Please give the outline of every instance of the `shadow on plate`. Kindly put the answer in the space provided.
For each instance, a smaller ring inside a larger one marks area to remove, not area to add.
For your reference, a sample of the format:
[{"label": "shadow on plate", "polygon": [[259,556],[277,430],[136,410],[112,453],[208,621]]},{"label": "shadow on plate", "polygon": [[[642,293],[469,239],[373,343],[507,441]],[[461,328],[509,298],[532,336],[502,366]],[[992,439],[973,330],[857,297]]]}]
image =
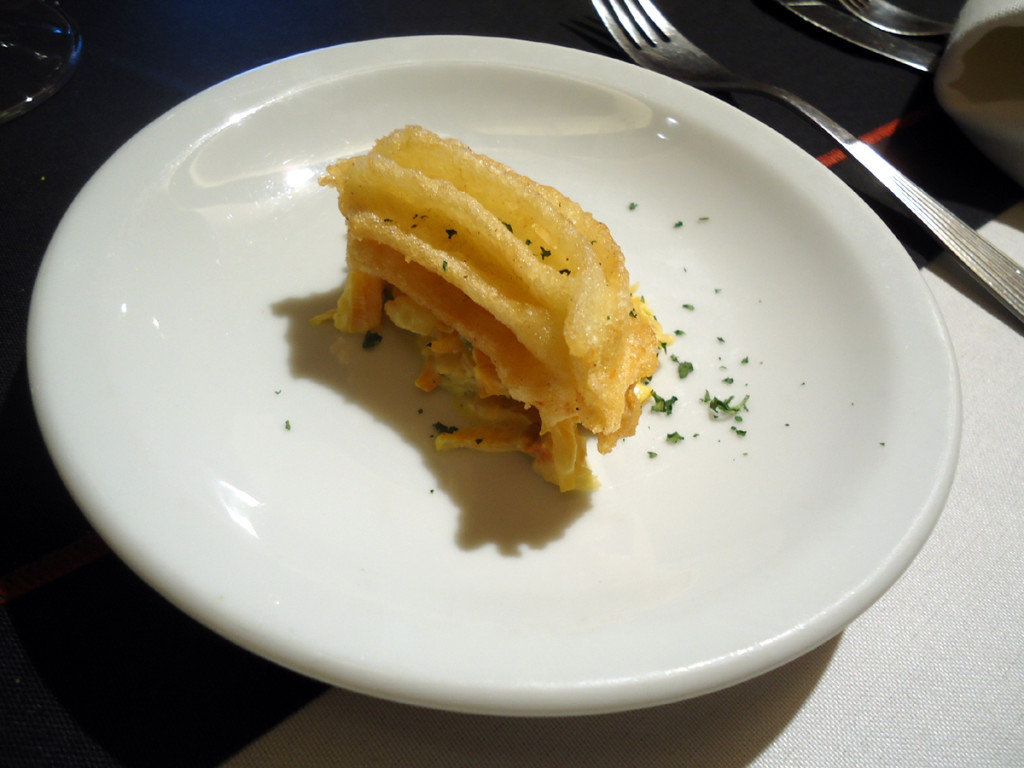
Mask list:
[{"label": "shadow on plate", "polygon": [[338,333],[330,326],[312,326],[310,319],[335,305],[340,288],[325,293],[286,299],[271,306],[275,315],[286,319],[291,372],[295,378],[315,381],[363,410],[405,442],[416,447],[437,481],[436,488],[424,489],[424,494],[445,493],[460,510],[457,545],[470,550],[492,543],[504,555],[519,555],[524,547],[539,549],[560,537],[590,506],[589,493],[561,493],[533,471],[528,457],[518,454],[486,454],[473,451],[437,452],[433,444],[437,424],[457,424],[458,413],[451,407],[447,393],[422,393],[414,384],[421,361],[412,336],[389,326],[381,329],[382,341],[370,350],[362,349],[362,336]]},{"label": "shadow on plate", "polygon": [[391,703],[337,689],[331,690],[261,739],[223,764],[222,768],[265,768],[284,764],[311,767],[372,765],[383,761],[390,765],[417,765],[428,755],[452,768],[487,765],[576,765],[594,768],[701,766],[705,768],[732,768],[751,764],[792,721],[820,681],[840,642],[840,636],[786,665],[747,682],[710,694],[673,704],[630,712],[579,717],[511,718],[456,714]]}]

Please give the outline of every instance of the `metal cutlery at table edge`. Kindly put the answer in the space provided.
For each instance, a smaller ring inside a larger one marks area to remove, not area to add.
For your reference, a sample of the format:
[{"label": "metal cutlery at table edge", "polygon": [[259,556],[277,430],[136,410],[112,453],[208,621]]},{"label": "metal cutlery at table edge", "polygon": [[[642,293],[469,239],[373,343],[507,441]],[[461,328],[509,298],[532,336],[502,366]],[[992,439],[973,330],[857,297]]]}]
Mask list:
[{"label": "metal cutlery at table edge", "polygon": [[953,24],[932,19],[907,10],[886,0],[835,0],[839,6],[860,19],[882,30],[899,35],[923,37],[940,36],[948,35],[952,30]]},{"label": "metal cutlery at table edge", "polygon": [[848,42],[922,72],[931,72],[937,66],[942,49],[927,47],[876,27],[837,7],[827,0],[775,0],[781,5],[807,22]]}]

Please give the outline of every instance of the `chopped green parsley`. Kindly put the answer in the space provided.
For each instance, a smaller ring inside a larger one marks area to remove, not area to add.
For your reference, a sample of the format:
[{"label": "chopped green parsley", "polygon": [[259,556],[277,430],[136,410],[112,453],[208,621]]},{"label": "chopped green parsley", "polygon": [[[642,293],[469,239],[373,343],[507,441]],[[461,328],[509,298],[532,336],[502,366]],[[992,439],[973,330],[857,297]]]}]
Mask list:
[{"label": "chopped green parsley", "polygon": [[654,403],[651,408],[652,413],[653,412],[665,413],[667,415],[671,415],[674,404],[679,400],[675,395],[667,399],[660,396],[655,392],[652,391],[652,398],[654,399]]},{"label": "chopped green parsley", "polygon": [[701,402],[708,406],[714,417],[718,418],[722,416],[733,417],[742,412],[748,410],[747,403],[749,399],[749,395],[743,397],[743,399],[739,402],[733,405],[734,395],[724,399],[713,397],[706,389]]}]

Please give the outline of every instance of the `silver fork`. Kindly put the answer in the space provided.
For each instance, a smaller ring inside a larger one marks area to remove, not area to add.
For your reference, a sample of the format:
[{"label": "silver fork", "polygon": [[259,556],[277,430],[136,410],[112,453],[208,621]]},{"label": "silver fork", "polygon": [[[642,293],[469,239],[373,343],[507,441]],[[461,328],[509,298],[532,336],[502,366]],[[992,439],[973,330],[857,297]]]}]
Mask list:
[{"label": "silver fork", "polygon": [[893,34],[912,36],[941,36],[951,33],[952,24],[931,19],[906,10],[885,0],[837,0],[840,5],[853,15],[878,28]]},{"label": "silver fork", "polygon": [[831,136],[883,184],[943,243],[992,295],[1006,307],[1019,321],[1024,322],[1024,270],[890,164],[877,152],[819,110],[792,93],[776,86],[739,77],[710,57],[675,29],[650,0],[591,0],[603,23],[617,43],[635,63],[704,90],[757,93],[773,99],[796,110]]}]

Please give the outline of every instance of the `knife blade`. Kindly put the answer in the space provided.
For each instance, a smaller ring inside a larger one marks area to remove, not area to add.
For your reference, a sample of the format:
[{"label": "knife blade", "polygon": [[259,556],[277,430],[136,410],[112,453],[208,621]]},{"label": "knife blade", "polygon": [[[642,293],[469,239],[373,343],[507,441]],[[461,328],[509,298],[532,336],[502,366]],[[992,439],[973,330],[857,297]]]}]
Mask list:
[{"label": "knife blade", "polygon": [[928,72],[933,70],[938,63],[939,53],[920,45],[882,31],[830,5],[822,0],[777,0],[781,5],[812,24],[857,45],[921,71]]}]

